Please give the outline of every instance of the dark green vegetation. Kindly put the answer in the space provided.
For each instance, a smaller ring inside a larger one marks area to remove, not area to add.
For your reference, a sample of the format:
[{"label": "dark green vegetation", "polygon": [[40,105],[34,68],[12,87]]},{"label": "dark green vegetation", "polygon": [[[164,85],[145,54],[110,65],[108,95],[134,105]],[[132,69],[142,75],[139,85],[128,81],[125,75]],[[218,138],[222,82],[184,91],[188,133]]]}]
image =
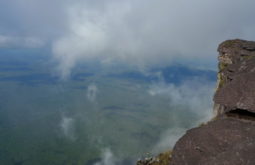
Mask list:
[{"label": "dark green vegetation", "polygon": [[[191,111],[187,111],[190,105],[175,106],[177,105],[170,105],[169,97],[163,96],[151,96],[148,92],[150,85],[150,81],[129,77],[123,78],[111,76],[107,73],[81,67],[76,70],[69,80],[65,81],[61,81],[50,72],[48,63],[44,63],[47,57],[41,56],[34,58],[33,53],[18,56],[14,53],[7,52],[8,57],[4,54],[0,55],[0,164],[7,165],[84,165],[93,164],[101,159],[101,155],[102,149],[109,148],[118,159],[118,161],[131,162],[148,151],[152,150],[160,139],[160,135],[170,128],[180,127],[188,129],[197,121],[199,117]],[[95,101],[87,99],[87,89],[91,84],[95,84],[97,88],[96,97]]]}]

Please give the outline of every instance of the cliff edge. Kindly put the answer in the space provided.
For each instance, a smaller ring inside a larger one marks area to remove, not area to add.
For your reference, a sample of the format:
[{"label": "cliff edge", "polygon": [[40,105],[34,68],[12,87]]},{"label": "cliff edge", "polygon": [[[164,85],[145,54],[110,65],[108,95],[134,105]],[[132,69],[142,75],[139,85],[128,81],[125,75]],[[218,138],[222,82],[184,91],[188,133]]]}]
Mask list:
[{"label": "cliff edge", "polygon": [[[168,156],[168,165],[255,165],[255,82],[255,42],[236,39],[237,40],[228,40],[220,44],[218,48],[219,56],[219,67],[217,87],[214,97],[214,106],[215,118],[202,126],[188,130],[184,136],[180,138],[174,147],[171,155]],[[150,163],[146,162],[142,165],[156,165],[156,161]]]},{"label": "cliff edge", "polygon": [[236,39],[237,40],[229,40],[220,44],[218,49],[219,55],[219,68],[217,88],[214,98],[214,110],[216,117],[205,125],[189,130],[176,144],[174,148],[170,165],[218,165],[222,164],[227,165],[255,165],[255,98],[255,42]]}]

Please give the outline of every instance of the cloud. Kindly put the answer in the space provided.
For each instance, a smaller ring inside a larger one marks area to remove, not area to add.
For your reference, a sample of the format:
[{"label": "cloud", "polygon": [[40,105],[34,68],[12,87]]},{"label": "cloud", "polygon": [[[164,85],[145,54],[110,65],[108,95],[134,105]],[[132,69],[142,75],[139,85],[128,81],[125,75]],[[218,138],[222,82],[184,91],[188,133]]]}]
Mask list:
[{"label": "cloud", "polygon": [[253,18],[255,1],[251,0],[244,1],[240,0],[233,1],[229,0],[219,1],[221,0],[199,0],[193,1],[177,0],[128,0],[124,1],[114,0],[75,0],[71,1],[67,0],[57,0],[53,1],[47,0],[12,0],[12,1],[0,1],[0,34],[7,36],[32,36],[41,40],[47,41],[48,45],[52,43],[52,51],[54,54],[54,59],[59,62],[60,73],[67,76],[78,61],[96,59],[102,62],[115,63],[120,61],[137,67],[142,68],[154,65],[167,65],[177,59],[202,59],[205,61],[216,61],[216,48],[218,44],[224,40],[231,38],[242,38],[251,40],[255,40],[255,23]]},{"label": "cloud", "polygon": [[0,48],[35,48],[42,47],[44,45],[44,41],[40,40],[42,39],[31,37],[19,37],[15,36],[15,37],[12,36],[0,35]]},{"label": "cloud", "polygon": [[112,152],[109,148],[107,148],[103,150],[102,155],[101,161],[94,164],[95,165],[115,165],[116,163],[116,159]]},{"label": "cloud", "polygon": [[166,151],[173,148],[177,141],[185,134],[186,130],[187,129],[181,128],[176,128],[178,127],[174,128],[173,128],[166,131],[161,135],[160,139],[153,148],[152,151],[153,153],[157,153],[157,154],[163,151]]},{"label": "cloud", "polygon": [[87,89],[87,99],[91,102],[95,102],[96,100],[97,95],[98,91],[98,89],[96,85],[94,84],[90,84]]},{"label": "cloud", "polygon": [[151,85],[150,90],[149,88],[148,93],[152,96],[165,95],[163,96],[169,97],[170,101],[170,105],[179,106],[188,106],[189,110],[196,113],[200,116],[209,117],[210,119],[211,115],[211,114],[210,110],[208,115],[208,109],[210,109],[212,104],[212,97],[214,92],[215,86],[215,82],[213,82],[207,81],[202,79],[204,78],[194,78],[194,79],[183,81],[180,85],[170,84],[165,83],[162,81],[158,83]]},{"label": "cloud", "polygon": [[[215,82],[207,82],[201,78],[197,79],[188,80],[183,82],[178,86],[171,84],[167,84],[163,82],[157,83],[152,85],[148,91],[149,94],[154,97],[163,96],[169,99],[169,103],[170,107],[177,107],[180,109],[184,109],[186,114],[193,113],[197,117],[196,121],[192,123],[189,128],[196,127],[203,122],[208,122],[213,116],[212,103],[212,97],[214,92],[215,86]],[[188,127],[180,123],[180,118],[176,118],[175,124],[170,126],[169,125],[169,129],[165,130],[160,137],[160,139],[157,143],[153,148],[152,151],[156,153],[161,152],[173,147],[178,139],[186,132],[187,128]],[[186,119],[182,119],[183,122]]]},{"label": "cloud", "polygon": [[83,3],[75,3],[68,8],[69,22],[66,33],[55,41],[53,45],[53,52],[57,60],[59,60],[63,72],[72,69],[76,62],[82,60],[98,59],[101,61],[110,61],[113,63],[117,61],[123,61],[128,64],[134,65],[141,68],[153,65],[167,65],[177,58],[189,59],[190,58],[201,58],[207,60],[215,59],[217,45],[222,41],[226,39],[239,37],[249,39],[255,39],[255,33],[251,30],[255,28],[255,24],[252,17],[255,13],[253,9],[255,2],[250,0],[244,2],[240,0],[236,1],[227,0],[223,2],[219,0],[213,1],[206,0],[190,1],[185,1],[163,0],[159,1],[153,0],[146,0],[136,1],[132,0],[124,1],[110,0],[99,5],[100,1],[95,1],[93,5],[87,1]]},{"label": "cloud", "polygon": [[71,140],[75,140],[76,139],[74,129],[74,124],[75,120],[74,119],[69,117],[63,116],[60,122],[60,127],[65,137]]}]

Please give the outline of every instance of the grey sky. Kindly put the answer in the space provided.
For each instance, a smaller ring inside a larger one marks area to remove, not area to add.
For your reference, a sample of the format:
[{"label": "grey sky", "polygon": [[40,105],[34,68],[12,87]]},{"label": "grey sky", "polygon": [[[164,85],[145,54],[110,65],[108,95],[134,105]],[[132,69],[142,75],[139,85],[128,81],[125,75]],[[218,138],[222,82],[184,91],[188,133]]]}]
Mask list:
[{"label": "grey sky", "polygon": [[31,38],[51,44],[54,57],[60,63],[59,67],[63,76],[67,75],[78,60],[87,60],[95,58],[99,59],[104,64],[110,64],[117,61],[124,61],[132,65],[137,66],[142,68],[147,66],[169,64],[175,58],[183,58],[187,59],[191,58],[212,59],[216,57],[216,49],[218,44],[223,40],[235,38],[241,38],[251,40],[255,40],[255,23],[254,19],[255,11],[255,0],[195,0],[191,1],[185,0],[113,0],[49,0],[0,0],[0,34],[2,37],[20,38]]}]

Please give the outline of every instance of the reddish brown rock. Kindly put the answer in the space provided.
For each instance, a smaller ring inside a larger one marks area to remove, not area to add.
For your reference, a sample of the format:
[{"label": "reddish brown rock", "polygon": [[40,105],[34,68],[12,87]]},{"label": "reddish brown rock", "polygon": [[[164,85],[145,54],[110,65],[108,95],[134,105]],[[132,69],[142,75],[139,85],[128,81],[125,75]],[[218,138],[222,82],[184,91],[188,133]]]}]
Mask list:
[{"label": "reddish brown rock", "polygon": [[255,165],[255,123],[239,119],[229,117],[215,120],[201,127],[192,129],[187,132],[185,136],[180,139],[175,146],[174,149],[170,165]]},{"label": "reddish brown rock", "polygon": [[220,54],[218,58],[220,63],[231,64],[239,63],[240,62],[246,59],[246,57],[251,56],[255,56],[255,42],[253,41],[248,41],[237,39],[233,40],[229,40],[225,41],[219,45],[218,50],[218,51]]},{"label": "reddish brown rock", "polygon": [[218,51],[220,52],[219,59],[219,65],[218,84],[214,99],[217,115],[214,120],[200,127],[189,130],[176,144],[173,150],[170,165],[255,165],[255,42],[240,40],[228,40],[219,45]]},{"label": "reddish brown rock", "polygon": [[239,109],[247,110],[248,111],[255,112],[255,73],[245,73],[235,78],[230,82],[217,91],[214,98],[215,103],[222,105],[226,107],[222,113],[225,112],[232,110]]},{"label": "reddish brown rock", "polygon": [[229,40],[224,42],[219,46],[218,50],[220,54],[219,57],[219,83],[221,84],[215,94],[214,99],[215,104],[218,104],[225,107],[224,110],[218,110],[220,115],[221,114],[230,110],[238,109],[242,109],[250,111],[255,112],[255,42],[250,41],[238,40]]}]

